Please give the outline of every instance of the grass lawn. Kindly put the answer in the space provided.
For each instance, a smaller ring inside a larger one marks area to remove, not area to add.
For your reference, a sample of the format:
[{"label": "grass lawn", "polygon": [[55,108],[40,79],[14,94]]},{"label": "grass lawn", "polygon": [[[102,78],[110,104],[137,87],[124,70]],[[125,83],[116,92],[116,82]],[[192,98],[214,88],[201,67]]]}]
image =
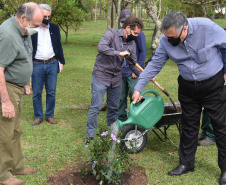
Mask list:
[{"label": "grass lawn", "polygon": [[[88,107],[91,101],[91,91],[90,82],[93,67],[97,53],[96,49],[99,42],[106,30],[106,21],[98,21],[96,22],[84,22],[82,27],[76,33],[71,30],[69,37],[69,43],[63,45],[66,64],[63,72],[58,75],[57,91],[55,113],[55,118],[59,124],[55,125],[51,125],[45,122],[38,126],[31,125],[34,119],[32,101],[32,96],[24,96],[23,113],[23,118],[24,132],[22,141],[22,145],[26,167],[34,168],[38,170],[37,174],[32,176],[19,176],[21,180],[25,181],[30,185],[45,184],[49,177],[54,173],[70,165],[75,165],[84,161],[85,162],[89,160],[89,154],[88,150],[84,145],[84,140],[86,136],[86,124],[88,112]],[[220,175],[220,171],[217,165],[217,150],[216,146],[202,147],[198,147],[196,156],[195,173],[191,173],[178,177],[167,176],[167,172],[177,166],[179,161],[177,149],[168,141],[162,143],[153,132],[149,132],[147,145],[141,153],[131,155],[135,160],[138,165],[145,169],[150,185],[155,184],[218,184],[218,179]],[[172,61],[167,61],[166,65],[157,77],[157,82],[165,88],[170,93],[173,100],[177,102],[177,81],[178,71],[176,66]],[[176,126],[171,126],[168,131],[168,135],[176,145],[179,145],[179,135]],[[144,30],[148,50],[147,59],[150,57],[150,46],[152,31]],[[145,89],[153,89],[159,92],[163,98],[165,103],[170,102],[166,95],[161,92],[153,83],[149,83]],[[100,112],[98,124],[105,121],[106,112]],[[43,92],[43,105],[45,111],[45,92]],[[221,26],[225,25],[226,21],[218,21]],[[64,42],[65,37],[62,31],[62,42]]]}]

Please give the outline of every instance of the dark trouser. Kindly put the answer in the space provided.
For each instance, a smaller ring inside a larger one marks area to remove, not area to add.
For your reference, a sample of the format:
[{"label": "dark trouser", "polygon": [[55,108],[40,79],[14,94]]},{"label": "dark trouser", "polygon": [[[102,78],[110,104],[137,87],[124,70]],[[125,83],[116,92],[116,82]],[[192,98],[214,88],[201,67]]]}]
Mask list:
[{"label": "dark trouser", "polygon": [[195,154],[197,149],[198,136],[200,125],[200,117],[203,106],[210,117],[213,127],[217,145],[218,149],[218,165],[222,171],[226,171],[226,113],[226,86],[224,86],[224,78],[223,69],[213,77],[207,81],[197,84],[185,80],[180,76],[178,77],[179,89],[179,100],[181,104],[182,112],[182,118],[181,122],[182,128],[182,134],[180,140],[179,154],[180,160],[180,164],[190,166],[194,165],[195,158]]},{"label": "dark trouser", "polygon": [[119,109],[117,110],[119,111],[118,115],[118,119],[122,121],[126,121],[127,119],[127,110],[126,112],[127,106],[127,97],[129,94],[130,101],[131,103],[131,99],[134,91],[134,88],[138,80],[138,78],[132,78],[132,76],[128,76],[130,77],[123,77],[122,80],[122,91],[120,99]]},{"label": "dark trouser", "polygon": [[210,117],[209,116],[205,110],[203,110],[202,122],[201,127],[203,135],[204,135],[211,140],[215,142],[215,136],[213,131],[213,127],[211,123]]}]

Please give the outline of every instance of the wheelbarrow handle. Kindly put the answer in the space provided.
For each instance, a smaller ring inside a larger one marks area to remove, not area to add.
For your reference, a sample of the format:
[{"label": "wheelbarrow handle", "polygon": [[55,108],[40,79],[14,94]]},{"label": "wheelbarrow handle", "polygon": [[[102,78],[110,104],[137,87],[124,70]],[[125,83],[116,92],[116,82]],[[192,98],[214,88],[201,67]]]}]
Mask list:
[{"label": "wheelbarrow handle", "polygon": [[[142,73],[144,69],[137,63],[130,57],[132,56],[126,55],[125,58],[126,58],[131,62],[132,62]],[[152,79],[152,82],[163,92],[168,96],[169,96],[169,94],[158,82],[154,79]]]},{"label": "wheelbarrow handle", "polygon": [[[176,111],[177,111],[176,105],[175,104],[171,98],[169,93],[162,87],[161,86],[155,79],[154,77],[152,80],[152,81],[166,96],[167,94],[168,99],[169,98],[173,105]],[[130,55],[125,55],[125,59],[126,58],[136,66],[139,70],[143,72],[143,68],[137,63],[132,59]]]}]

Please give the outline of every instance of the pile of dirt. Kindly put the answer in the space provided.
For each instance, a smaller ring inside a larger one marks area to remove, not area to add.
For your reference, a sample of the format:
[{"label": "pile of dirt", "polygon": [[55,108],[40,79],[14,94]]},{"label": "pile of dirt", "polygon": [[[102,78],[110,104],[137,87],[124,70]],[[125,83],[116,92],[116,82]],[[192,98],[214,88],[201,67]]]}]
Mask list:
[{"label": "pile of dirt", "polygon": [[[88,163],[84,164],[82,163],[80,164],[76,164],[76,166],[70,166],[56,173],[52,176],[49,179],[47,183],[51,185],[98,185],[99,181],[96,180],[94,176],[86,177],[86,179],[83,178],[81,172],[79,172],[81,168],[91,169],[90,165]],[[130,168],[130,172],[128,173],[123,173],[122,178],[121,180],[123,185],[147,185],[148,181],[147,177],[143,169],[140,168],[133,165],[131,165]]]}]

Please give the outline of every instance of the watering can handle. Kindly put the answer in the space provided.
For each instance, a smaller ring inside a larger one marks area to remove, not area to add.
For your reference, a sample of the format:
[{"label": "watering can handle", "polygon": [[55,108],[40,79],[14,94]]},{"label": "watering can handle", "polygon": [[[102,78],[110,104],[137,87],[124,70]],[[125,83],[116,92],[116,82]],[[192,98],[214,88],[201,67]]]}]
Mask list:
[{"label": "watering can handle", "polygon": [[140,96],[144,96],[142,95],[149,93],[153,93],[156,97],[160,96],[159,93],[158,94],[155,90],[149,89],[142,91],[140,95]]},{"label": "watering can handle", "polygon": [[[143,95],[148,93],[152,93],[157,97],[161,96],[158,94],[160,93],[158,93],[154,90],[149,89],[142,91],[143,92],[139,95],[142,96],[143,96]],[[134,107],[133,101],[130,105],[130,111],[133,110],[133,105]]]}]

